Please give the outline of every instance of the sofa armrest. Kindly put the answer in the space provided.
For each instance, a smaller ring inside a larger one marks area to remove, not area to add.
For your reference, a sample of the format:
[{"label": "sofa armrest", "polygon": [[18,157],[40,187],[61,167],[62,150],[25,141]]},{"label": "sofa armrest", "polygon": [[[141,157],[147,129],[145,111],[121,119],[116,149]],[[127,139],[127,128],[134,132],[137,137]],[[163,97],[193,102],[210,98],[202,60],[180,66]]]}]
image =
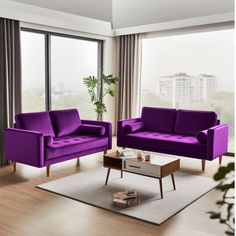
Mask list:
[{"label": "sofa armrest", "polygon": [[124,130],[124,126],[130,124],[137,122],[141,122],[141,118],[132,118],[130,119],[126,119],[120,120],[118,121],[117,132],[117,146],[122,147],[124,147],[125,146],[123,142],[124,140],[123,136],[125,135]]},{"label": "sofa armrest", "polygon": [[220,124],[222,125],[219,125],[209,128],[207,132],[207,158],[208,160],[212,160],[226,153],[228,149],[228,132],[229,126],[225,124]]},{"label": "sofa armrest", "polygon": [[26,164],[37,167],[42,167],[45,165],[44,162],[44,141],[43,134],[39,132],[20,129],[12,128],[7,128],[5,129],[4,130],[4,150],[5,156],[7,160],[15,161],[21,163]]},{"label": "sofa armrest", "polygon": [[103,126],[105,128],[105,132],[104,136],[107,137],[108,137],[108,149],[111,149],[112,147],[112,124],[109,122],[102,121],[88,120],[81,120],[82,124],[94,125]]}]

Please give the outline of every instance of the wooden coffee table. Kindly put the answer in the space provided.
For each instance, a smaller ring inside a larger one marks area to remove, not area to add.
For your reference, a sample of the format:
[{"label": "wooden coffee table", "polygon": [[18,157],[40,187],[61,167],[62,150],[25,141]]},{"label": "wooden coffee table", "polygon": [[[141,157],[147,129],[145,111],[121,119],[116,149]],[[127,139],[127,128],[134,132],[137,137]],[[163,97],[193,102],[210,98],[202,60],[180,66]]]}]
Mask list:
[{"label": "wooden coffee table", "polygon": [[103,162],[104,167],[108,168],[105,184],[106,186],[108,181],[111,169],[117,170],[121,171],[121,179],[123,176],[123,171],[136,174],[145,176],[159,179],[161,198],[163,198],[163,193],[162,178],[167,177],[165,176],[171,175],[174,190],[176,190],[175,182],[174,177],[174,172],[179,170],[180,166],[180,159],[178,158],[162,154],[157,154],[151,155],[150,161],[141,160],[135,157],[128,158],[124,157],[119,157],[116,152],[112,152],[104,155]]}]

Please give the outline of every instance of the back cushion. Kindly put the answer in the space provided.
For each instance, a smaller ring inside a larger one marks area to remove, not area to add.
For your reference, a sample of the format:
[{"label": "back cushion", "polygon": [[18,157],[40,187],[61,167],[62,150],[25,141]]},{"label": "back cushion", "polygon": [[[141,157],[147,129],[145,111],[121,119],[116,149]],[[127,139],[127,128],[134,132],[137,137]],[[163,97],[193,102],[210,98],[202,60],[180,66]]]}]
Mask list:
[{"label": "back cushion", "polygon": [[24,129],[28,130],[37,131],[42,133],[46,135],[50,135],[54,137],[55,136],[54,133],[50,118],[49,113],[50,112],[36,112],[32,113],[25,113],[17,114],[15,117],[16,124],[16,128]]},{"label": "back cushion", "polygon": [[67,110],[62,110],[50,111],[50,115],[52,122],[55,134],[58,137],[69,135],[75,133],[78,129],[81,124],[81,122],[79,114],[77,110],[78,109],[69,109]]},{"label": "back cushion", "polygon": [[175,128],[175,133],[181,134],[192,135],[196,135],[199,131],[204,130],[216,125],[217,121],[217,116],[215,112],[209,111],[205,111],[185,110],[178,110],[177,113]]},{"label": "back cushion", "polygon": [[170,133],[174,131],[174,128],[176,116],[176,109],[159,108],[151,107],[143,107],[142,112],[141,119],[144,125],[144,127],[146,130],[155,131],[166,132],[170,132]]}]

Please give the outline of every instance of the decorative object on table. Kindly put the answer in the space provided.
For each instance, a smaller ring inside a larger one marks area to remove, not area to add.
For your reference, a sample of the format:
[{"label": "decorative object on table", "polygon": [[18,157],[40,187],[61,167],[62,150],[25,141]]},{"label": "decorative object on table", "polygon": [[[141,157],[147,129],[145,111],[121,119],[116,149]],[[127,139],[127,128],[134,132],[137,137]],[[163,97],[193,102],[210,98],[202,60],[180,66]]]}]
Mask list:
[{"label": "decorative object on table", "polygon": [[135,155],[135,154],[133,150],[117,150],[117,156],[120,157],[134,157]]},{"label": "decorative object on table", "polygon": [[91,101],[95,107],[95,110],[97,114],[97,119],[101,121],[103,117],[103,113],[107,112],[106,104],[104,103],[103,98],[108,94],[113,97],[115,96],[115,91],[112,87],[112,85],[115,85],[118,81],[120,79],[112,74],[106,76],[102,72],[101,79],[97,78],[94,76],[89,76],[84,78],[84,83],[87,87],[90,97]]},{"label": "decorative object on table", "polygon": [[[217,181],[221,181],[219,185],[215,188],[219,190],[223,193],[223,195],[222,199],[217,201],[216,203],[220,208],[222,211],[213,212],[215,211],[209,211],[210,217],[212,219],[218,219],[220,224],[222,224],[226,225],[228,229],[225,231],[226,235],[235,235],[234,220],[235,222],[234,209],[234,189],[235,185],[234,176],[235,165],[232,161],[232,163],[230,163],[225,167],[220,167],[217,172],[214,176],[214,180]],[[227,213],[225,215],[225,209],[227,209]]]},{"label": "decorative object on table", "polygon": [[146,152],[145,153],[144,155],[145,161],[150,161],[151,157],[151,154]]},{"label": "decorative object on table", "polygon": [[217,119],[217,114],[212,111],[188,110],[179,110],[167,108],[149,107],[143,107],[141,115],[139,118],[124,119],[118,121],[117,138],[117,146],[124,148],[132,148],[154,152],[170,154],[183,156],[191,158],[196,158],[201,160],[202,168],[204,172],[206,161],[211,161],[218,158],[220,165],[222,160],[222,156],[228,151],[228,134],[229,126],[226,124],[220,124],[220,120]]},{"label": "decorative object on table", "polygon": [[143,160],[143,152],[142,151],[138,151],[137,153],[137,157],[139,160]]},{"label": "decorative object on table", "polygon": [[140,201],[138,197],[137,192],[133,189],[127,189],[126,191],[118,192],[114,193],[112,197],[113,197],[113,201],[112,199],[113,204],[114,204],[121,207],[131,207],[136,205],[140,203]]},{"label": "decorative object on table", "polygon": [[[216,187],[218,183],[211,178],[196,175],[192,175],[178,172],[175,175],[177,186],[176,192],[175,190],[174,192],[172,183],[168,177],[163,179],[163,185],[166,190],[164,199],[160,199],[158,195],[158,186],[157,179],[144,177],[140,175],[136,175],[126,172],[125,174],[125,178],[120,179],[120,172],[115,170],[111,174],[109,187],[104,185],[104,177],[106,174],[106,168],[99,168],[81,172],[42,184],[37,187],[59,195],[61,196],[68,197],[68,201],[73,201],[73,199],[81,203],[96,207],[123,215],[138,219],[142,221],[148,222],[159,225],[165,222],[173,216],[174,216],[187,207],[192,207],[190,205],[212,189]],[[115,206],[112,202],[112,197],[115,192],[133,187],[132,188],[136,190],[141,203],[133,207],[125,208]],[[211,231],[212,235],[221,230],[221,226],[217,224],[212,224],[216,227]],[[205,211],[211,210],[209,205],[205,205]],[[210,228],[212,222],[208,221]],[[129,219],[124,217],[124,221],[127,219],[129,222]],[[178,221],[178,215],[176,219]]]}]

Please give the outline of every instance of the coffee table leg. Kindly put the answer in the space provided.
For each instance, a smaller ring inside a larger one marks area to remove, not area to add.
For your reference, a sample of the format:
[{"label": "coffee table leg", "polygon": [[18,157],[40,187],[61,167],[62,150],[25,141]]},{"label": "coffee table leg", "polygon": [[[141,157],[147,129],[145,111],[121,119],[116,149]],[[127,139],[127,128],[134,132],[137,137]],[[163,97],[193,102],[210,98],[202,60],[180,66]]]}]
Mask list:
[{"label": "coffee table leg", "polygon": [[175,191],[176,189],[174,177],[174,174],[172,172],[171,176],[174,189]]},{"label": "coffee table leg", "polygon": [[107,184],[110,172],[110,168],[108,168],[106,179],[105,184],[106,186]]},{"label": "coffee table leg", "polygon": [[121,170],[121,178],[123,178],[123,170]]},{"label": "coffee table leg", "polygon": [[163,193],[162,182],[162,178],[159,179],[160,191],[161,195],[161,199],[163,199]]}]

